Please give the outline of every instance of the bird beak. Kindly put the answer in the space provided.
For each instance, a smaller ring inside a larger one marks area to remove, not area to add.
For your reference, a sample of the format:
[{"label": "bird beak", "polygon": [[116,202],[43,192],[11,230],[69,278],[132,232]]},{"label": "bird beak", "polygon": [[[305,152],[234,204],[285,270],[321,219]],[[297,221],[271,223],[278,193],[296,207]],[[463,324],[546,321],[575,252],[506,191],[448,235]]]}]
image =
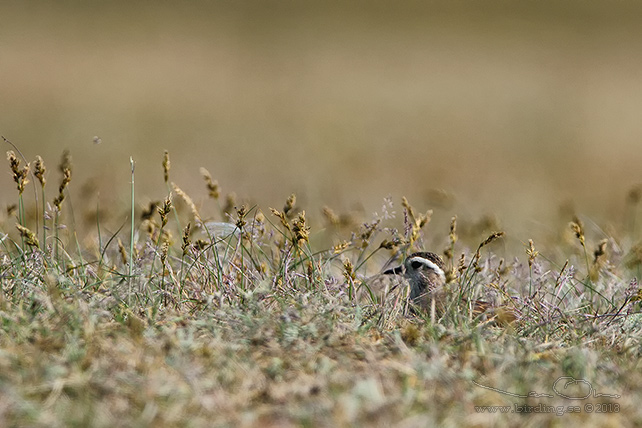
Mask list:
[{"label": "bird beak", "polygon": [[384,271],[383,274],[398,274],[396,275],[402,274],[404,273],[404,269],[403,266],[397,266],[397,267]]}]

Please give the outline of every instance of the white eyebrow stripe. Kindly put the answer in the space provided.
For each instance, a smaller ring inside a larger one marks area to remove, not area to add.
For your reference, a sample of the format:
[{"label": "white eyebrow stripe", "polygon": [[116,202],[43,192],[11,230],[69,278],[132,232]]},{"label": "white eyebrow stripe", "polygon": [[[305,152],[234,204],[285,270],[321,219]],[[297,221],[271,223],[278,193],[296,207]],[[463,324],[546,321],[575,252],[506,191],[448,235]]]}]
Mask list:
[{"label": "white eyebrow stripe", "polygon": [[443,269],[435,263],[430,260],[423,257],[417,257],[412,257],[410,260],[410,264],[414,261],[421,263],[427,267],[432,269],[433,270],[438,274],[441,279],[445,281],[445,273]]}]

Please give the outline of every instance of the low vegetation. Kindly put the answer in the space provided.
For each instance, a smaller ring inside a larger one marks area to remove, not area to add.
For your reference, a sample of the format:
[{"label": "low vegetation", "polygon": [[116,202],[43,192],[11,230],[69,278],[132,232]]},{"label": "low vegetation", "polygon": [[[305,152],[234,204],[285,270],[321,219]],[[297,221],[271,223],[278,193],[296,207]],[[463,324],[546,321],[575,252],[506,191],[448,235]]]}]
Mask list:
[{"label": "low vegetation", "polygon": [[[381,212],[363,220],[325,208],[315,225],[292,194],[282,207],[266,209],[237,202],[233,194],[225,198],[208,171],[200,169],[214,208],[210,213],[195,204],[188,193],[170,181],[170,159],[166,152],[162,164],[168,197],[139,209],[133,160],[130,212],[113,225],[101,221],[101,209],[94,210],[91,230],[81,231],[72,214],[81,210],[66,197],[75,179],[70,156],[64,155],[54,198],[48,196],[51,178],[40,156],[29,165],[16,149],[6,154],[17,188],[16,201],[1,224],[0,235],[0,426],[253,426],[541,426],[576,421],[586,425],[631,426],[642,424],[642,410],[638,404],[642,382],[639,360],[642,333],[641,292],[637,281],[642,261],[642,246],[635,242],[634,221],[640,194],[633,189],[628,200],[630,223],[594,239],[588,237],[581,217],[571,216],[556,241],[540,246],[531,239],[520,252],[501,259],[495,251],[505,237],[501,230],[479,230],[460,235],[457,217],[452,219],[441,248],[427,248],[431,212],[419,212],[404,197],[399,204],[386,197]],[[357,301],[357,291],[367,286],[372,275],[417,250],[441,252],[448,268],[448,309],[436,316],[409,310],[405,301]],[[481,299],[494,309],[481,314],[466,303]],[[38,190],[28,198],[25,189],[32,185]]]}]

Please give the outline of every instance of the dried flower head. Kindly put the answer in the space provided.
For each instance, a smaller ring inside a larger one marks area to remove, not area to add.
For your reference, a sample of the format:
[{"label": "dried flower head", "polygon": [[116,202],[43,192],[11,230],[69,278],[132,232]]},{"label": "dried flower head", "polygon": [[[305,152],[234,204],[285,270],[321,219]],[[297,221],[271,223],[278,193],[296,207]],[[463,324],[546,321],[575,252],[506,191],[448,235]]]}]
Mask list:
[{"label": "dried flower head", "polygon": [[296,196],[293,192],[287,199],[283,209],[283,213],[289,218],[293,213],[293,209],[296,203]]},{"label": "dried flower head", "polygon": [[464,275],[463,274],[466,269],[466,263],[465,254],[462,253],[459,260],[458,267],[457,269],[460,275]]},{"label": "dried flower head", "polygon": [[188,195],[174,183],[171,183],[174,192],[181,197],[186,204],[189,208],[195,220],[198,220],[198,222],[201,222],[201,218],[196,206],[190,196]]},{"label": "dried flower head", "polygon": [[284,213],[274,208],[270,208],[272,214],[278,218],[283,226],[287,229],[285,230],[291,231],[291,228],[287,219]]},{"label": "dried flower head", "polygon": [[625,291],[625,297],[630,300],[634,300],[637,301],[641,300],[640,297],[640,289],[639,287],[637,277],[636,279],[635,277],[631,279],[627,288]]},{"label": "dried flower head", "polygon": [[493,233],[480,244],[479,248],[481,248],[504,236],[504,232],[502,231],[500,232],[495,232]]},{"label": "dried flower head", "polygon": [[201,239],[197,239],[194,243],[194,247],[198,249],[200,251],[210,246],[210,244],[208,241]]},{"label": "dried flower head", "polygon": [[298,215],[296,219],[293,220],[293,226],[292,228],[294,244],[297,245],[302,241],[307,242],[309,241],[309,233],[310,227],[306,226],[305,211],[301,211]]},{"label": "dried flower head", "polygon": [[430,221],[433,211],[429,210],[424,214],[416,214],[413,208],[409,203],[406,197],[402,197],[402,205],[404,209],[404,215],[405,231],[408,241],[412,246],[419,238],[421,229]]},{"label": "dried flower head", "polygon": [[59,165],[59,170],[64,174],[65,169],[66,170],[71,170],[72,168],[72,158],[69,150],[65,149],[62,154],[61,161]]},{"label": "dried flower head", "polygon": [[65,198],[64,192],[71,180],[71,169],[67,168],[62,169],[63,177],[61,183],[59,187],[59,193],[57,197],[53,201],[56,208],[59,212],[61,209],[61,205]]},{"label": "dried flower head", "polygon": [[170,193],[165,200],[162,207],[158,207],[157,210],[161,218],[161,227],[164,228],[167,224],[168,221],[168,217],[170,213],[172,208],[171,193]]},{"label": "dried flower head", "polygon": [[184,256],[187,252],[191,244],[190,234],[191,232],[191,223],[188,222],[186,226],[183,231],[181,248],[183,252]]},{"label": "dried flower head", "polygon": [[578,219],[580,218],[575,217],[573,221],[569,224],[571,229],[576,236],[580,242],[582,246],[585,246],[585,237],[582,222]]},{"label": "dried flower head", "polygon": [[371,223],[363,223],[361,227],[361,231],[358,237],[362,240],[361,248],[366,248],[369,244],[369,239],[373,236],[374,232],[378,230],[378,227],[381,221],[380,219],[377,219]]},{"label": "dried flower head", "polygon": [[333,254],[338,254],[344,251],[350,244],[348,241],[341,241],[333,247]]},{"label": "dried flower head", "polygon": [[20,168],[20,160],[18,159],[13,151],[7,151],[7,160],[9,161],[10,165],[13,175],[13,179],[16,183],[20,195],[24,192],[25,185],[29,183],[28,176],[30,166],[28,163],[22,168]]},{"label": "dried flower head", "polygon": [[252,229],[253,239],[257,240],[263,236],[266,232],[265,221],[265,215],[259,210],[257,210],[254,216],[254,220],[252,225]]},{"label": "dried flower head", "polygon": [[36,160],[34,163],[34,174],[39,181],[42,187],[44,187],[46,183],[45,172],[46,174],[46,168],[43,160],[41,156],[37,155],[39,156],[36,156]]},{"label": "dried flower head", "polygon": [[220,195],[220,190],[218,182],[215,180],[213,180],[211,175],[207,169],[201,166],[200,172],[206,183],[206,186],[208,190],[209,196],[214,199],[218,199]]},{"label": "dried flower head", "polygon": [[529,267],[532,267],[534,261],[539,254],[538,251],[535,250],[533,240],[529,238],[529,246],[526,250],[526,254],[527,254],[529,258],[528,261]]},{"label": "dried flower head", "polygon": [[127,265],[128,261],[127,252],[125,247],[120,238],[118,238],[117,241],[119,252],[121,259],[121,261],[123,265]]},{"label": "dried flower head", "polygon": [[380,247],[385,249],[392,250],[397,250],[399,246],[404,244],[405,240],[401,237],[395,236],[389,240],[385,239],[381,242]]},{"label": "dried flower head", "polygon": [[38,239],[33,231],[19,224],[16,224],[16,227],[19,231],[21,236],[25,241],[26,244],[31,247],[40,248]]},{"label": "dried flower head", "polygon": [[457,217],[453,216],[451,220],[450,230],[449,237],[451,244],[452,245],[453,245],[457,242],[458,238],[458,236],[456,232],[457,221]]},{"label": "dried flower head", "polygon": [[405,196],[403,196],[402,199],[402,205],[405,210],[409,216],[410,220],[414,221],[415,217],[414,211],[413,207],[409,204],[409,202]]},{"label": "dried flower head", "polygon": [[340,218],[330,207],[326,206],[324,206],[322,210],[323,215],[330,225],[335,226],[339,225],[340,223]]},{"label": "dried flower head", "polygon": [[163,265],[164,267],[165,265],[167,260],[169,248],[169,244],[166,240],[161,246],[161,251],[160,258]]},{"label": "dried flower head", "polygon": [[608,239],[604,239],[599,242],[597,247],[595,251],[594,252],[594,262],[596,265],[601,258],[601,257],[605,255],[606,253],[606,248],[608,241]]},{"label": "dried flower head", "polygon": [[15,173],[15,171],[19,169],[20,161],[15,154],[15,152],[11,150],[10,150],[6,152],[7,160],[9,161],[11,170]]},{"label": "dried flower head", "polygon": [[164,173],[164,182],[168,184],[169,177],[169,173],[171,165],[170,162],[169,154],[168,150],[165,150],[164,153],[162,164],[163,169]]},{"label": "dried flower head", "polygon": [[350,259],[346,258],[343,261],[344,272],[343,273],[344,276],[348,282],[353,282],[356,278],[356,274],[354,270],[354,266]]},{"label": "dried flower head", "polygon": [[237,218],[236,225],[241,231],[247,223],[245,219],[248,213],[248,209],[247,205],[243,204],[236,210]]},{"label": "dried flower head", "polygon": [[449,283],[457,279],[458,275],[458,271],[457,267],[453,266],[445,271],[446,282]]},{"label": "dried flower head", "polygon": [[265,222],[265,217],[261,210],[257,211],[255,216],[254,219],[257,222],[255,223],[264,224]]}]

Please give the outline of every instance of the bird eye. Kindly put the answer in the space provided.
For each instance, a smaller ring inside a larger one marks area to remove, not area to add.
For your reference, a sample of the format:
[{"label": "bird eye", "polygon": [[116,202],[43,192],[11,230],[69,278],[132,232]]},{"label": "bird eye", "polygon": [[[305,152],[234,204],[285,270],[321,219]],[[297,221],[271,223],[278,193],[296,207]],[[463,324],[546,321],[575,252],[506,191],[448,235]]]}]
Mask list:
[{"label": "bird eye", "polygon": [[414,270],[418,270],[422,265],[422,263],[418,261],[413,261],[412,263],[411,261],[411,266]]}]

